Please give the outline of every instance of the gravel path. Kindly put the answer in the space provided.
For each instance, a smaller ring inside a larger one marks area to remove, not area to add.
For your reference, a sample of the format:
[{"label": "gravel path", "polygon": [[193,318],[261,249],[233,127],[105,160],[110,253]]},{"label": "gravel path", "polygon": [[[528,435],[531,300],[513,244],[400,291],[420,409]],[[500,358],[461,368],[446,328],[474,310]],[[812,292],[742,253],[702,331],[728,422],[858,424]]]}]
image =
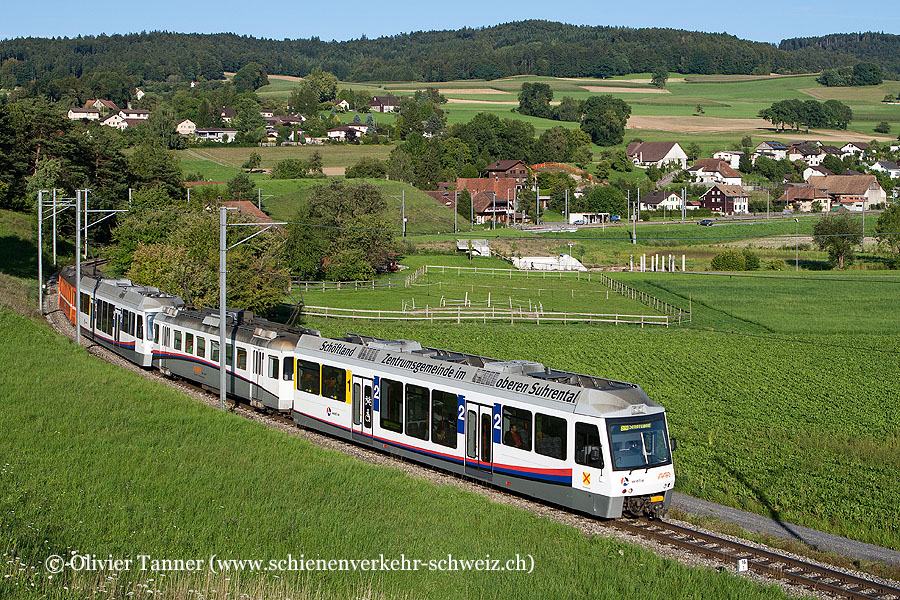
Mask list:
[{"label": "gravel path", "polygon": [[[450,474],[408,462],[384,453],[352,444],[306,429],[301,429],[288,419],[267,416],[240,404],[234,411],[248,419],[290,435],[300,437],[320,447],[338,451],[368,463],[395,469],[440,485],[448,485],[485,496],[493,501],[525,510],[560,523],[578,528],[588,536],[601,535],[644,547],[662,557],[673,559],[687,566],[711,568],[736,572],[736,565],[720,563],[711,559],[694,555],[686,551],[617,530],[604,521],[573,513]],[[82,345],[92,354],[106,361],[131,371],[147,379],[159,382],[179,390],[196,400],[217,409],[219,401],[218,395],[205,392],[192,385],[165,377],[158,372],[144,370],[116,354],[82,337]],[[45,317],[55,331],[74,340],[74,329],[56,305],[56,282],[51,279],[45,301]],[[765,585],[779,585],[791,596],[830,599],[834,597],[822,592],[817,592],[757,573],[745,573],[744,577]],[[729,539],[816,564],[826,564],[754,542],[706,530],[690,523],[667,517],[669,522]],[[836,568],[842,571],[889,585],[900,587],[900,583],[848,569]],[[694,499],[677,493],[680,499]]]},{"label": "gravel path", "polygon": [[727,522],[733,523],[750,532],[772,535],[787,540],[799,541],[820,551],[831,552],[854,559],[879,562],[900,566],[900,552],[793,524],[724,506],[675,492],[672,507],[696,516],[711,516]]}]

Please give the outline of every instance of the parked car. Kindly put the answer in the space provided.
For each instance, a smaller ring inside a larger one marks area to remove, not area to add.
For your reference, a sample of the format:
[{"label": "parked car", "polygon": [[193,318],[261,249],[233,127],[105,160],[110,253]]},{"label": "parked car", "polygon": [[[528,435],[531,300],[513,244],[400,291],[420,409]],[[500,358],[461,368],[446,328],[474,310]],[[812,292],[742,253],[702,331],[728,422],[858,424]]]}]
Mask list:
[{"label": "parked car", "polygon": [[714,224],[713,220],[711,219],[703,219],[698,222],[698,225],[705,226],[713,226]]},{"label": "parked car", "polygon": [[610,220],[612,222],[619,222],[621,219],[620,215],[611,215]]}]

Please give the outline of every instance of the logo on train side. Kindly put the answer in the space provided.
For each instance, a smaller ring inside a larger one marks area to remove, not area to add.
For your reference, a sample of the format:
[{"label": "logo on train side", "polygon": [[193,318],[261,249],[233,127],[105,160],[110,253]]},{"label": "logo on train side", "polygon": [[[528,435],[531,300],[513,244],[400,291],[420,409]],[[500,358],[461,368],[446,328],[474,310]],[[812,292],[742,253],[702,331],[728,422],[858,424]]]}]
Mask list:
[{"label": "logo on train side", "polygon": [[629,478],[627,477],[623,477],[620,483],[624,486],[622,487],[627,487],[629,483]]},{"label": "logo on train side", "polygon": [[590,474],[585,472],[583,472],[583,484],[587,486],[588,485],[590,485]]},{"label": "logo on train side", "polygon": [[667,471],[667,472],[660,473],[658,476],[658,479],[672,478],[672,473]]}]

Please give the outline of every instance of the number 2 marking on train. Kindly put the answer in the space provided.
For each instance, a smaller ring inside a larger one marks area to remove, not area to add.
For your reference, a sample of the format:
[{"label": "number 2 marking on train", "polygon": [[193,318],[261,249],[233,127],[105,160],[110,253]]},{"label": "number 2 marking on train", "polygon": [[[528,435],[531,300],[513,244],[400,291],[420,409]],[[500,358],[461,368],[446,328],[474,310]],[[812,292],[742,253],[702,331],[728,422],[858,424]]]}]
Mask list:
[{"label": "number 2 marking on train", "polygon": [[500,415],[495,413],[494,418],[494,429],[499,430],[501,429],[501,422]]},{"label": "number 2 marking on train", "polygon": [[464,420],[465,407],[461,404],[458,408],[458,420]]}]

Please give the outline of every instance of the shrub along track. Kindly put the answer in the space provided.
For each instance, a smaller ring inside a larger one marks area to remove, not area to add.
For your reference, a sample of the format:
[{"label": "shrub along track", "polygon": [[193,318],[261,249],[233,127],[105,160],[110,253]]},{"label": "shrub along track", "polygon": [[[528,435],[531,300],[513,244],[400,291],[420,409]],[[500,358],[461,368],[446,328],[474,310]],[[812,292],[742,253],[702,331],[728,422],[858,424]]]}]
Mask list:
[{"label": "shrub along track", "polygon": [[[378,451],[351,444],[313,431],[299,428],[289,417],[263,413],[244,405],[235,403],[229,408],[247,419],[301,438],[320,447],[338,451],[369,463],[400,470],[409,475],[425,479],[440,485],[449,485],[485,496],[496,502],[517,507],[578,529],[587,535],[614,536],[624,541],[642,546],[661,556],[674,559],[688,566],[703,566],[721,571],[737,572],[737,558],[748,558],[750,569],[745,575],[763,585],[776,584],[792,595],[805,596],[812,590],[819,598],[876,598],[880,600],[900,600],[900,590],[892,586],[895,582],[844,569],[834,570],[821,563],[805,562],[790,553],[776,551],[761,544],[729,536],[721,536],[688,527],[686,523],[670,519],[666,521],[627,520],[605,521],[570,512],[444,472],[424,467]],[[83,338],[82,345],[94,356],[138,374],[144,378],[168,385],[211,407],[218,407],[219,396],[187,382],[162,376],[158,371],[145,370],[103,347]],[[44,305],[44,316],[55,331],[74,340],[74,328],[56,305],[57,281],[55,275],[48,284]]]}]

